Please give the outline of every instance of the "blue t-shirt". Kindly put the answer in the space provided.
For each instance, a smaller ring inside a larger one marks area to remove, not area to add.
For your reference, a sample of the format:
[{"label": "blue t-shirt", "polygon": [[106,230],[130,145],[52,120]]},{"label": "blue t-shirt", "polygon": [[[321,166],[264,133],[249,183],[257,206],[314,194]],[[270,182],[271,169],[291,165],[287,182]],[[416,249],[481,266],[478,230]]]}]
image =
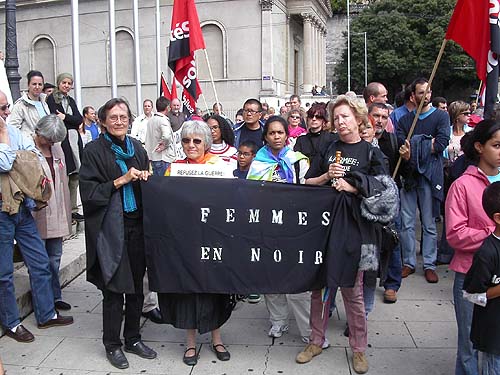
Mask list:
[{"label": "blue t-shirt", "polygon": [[499,172],[497,175],[493,176],[487,176],[488,179],[490,183],[499,182],[500,182],[500,169]]}]

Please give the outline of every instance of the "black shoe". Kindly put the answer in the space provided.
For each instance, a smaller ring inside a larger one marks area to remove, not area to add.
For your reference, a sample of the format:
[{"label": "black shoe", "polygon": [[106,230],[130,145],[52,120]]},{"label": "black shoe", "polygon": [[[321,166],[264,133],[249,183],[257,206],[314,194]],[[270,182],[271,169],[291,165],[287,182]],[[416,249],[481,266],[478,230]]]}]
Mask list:
[{"label": "black shoe", "polygon": [[55,304],[55,308],[58,310],[62,310],[64,311],[71,310],[71,306],[70,304],[63,301],[56,301]]},{"label": "black shoe", "polygon": [[163,323],[163,319],[160,310],[157,308],[145,313],[142,313],[142,316],[148,319],[154,323],[158,324],[162,324]]},{"label": "black shoe", "polygon": [[[212,349],[214,352],[218,360],[223,361],[228,361],[230,358],[230,354],[229,352],[223,344],[218,344],[216,345],[212,345]],[[217,348],[222,348],[225,350],[223,351],[218,351]]]},{"label": "black shoe", "polygon": [[76,221],[76,222],[80,222],[84,221],[84,216],[76,212],[74,213],[72,213],[72,219]]},{"label": "black shoe", "polygon": [[[198,358],[198,354],[195,347],[190,347],[186,349],[183,356],[183,361],[186,365],[191,366],[195,366],[197,363]],[[190,351],[194,351],[195,355],[193,356],[186,356],[186,354]]]},{"label": "black shoe", "polygon": [[71,316],[63,316],[58,313],[57,313],[55,318],[41,324],[37,324],[39,329],[44,329],[59,326],[64,326],[73,324],[73,317]]},{"label": "black shoe", "polygon": [[157,353],[152,349],[147,346],[140,340],[135,343],[131,345],[125,345],[125,352],[126,352],[138,355],[142,358],[149,359],[153,359],[157,357]]},{"label": "black shoe", "polygon": [[345,337],[349,337],[350,333],[349,327],[346,323],[346,327],[343,334]]},{"label": "black shoe", "polygon": [[106,351],[106,356],[109,362],[115,367],[119,369],[125,369],[129,367],[129,365],[128,361],[120,347],[116,349],[111,351]]},{"label": "black shoe", "polygon": [[13,331],[7,328],[6,328],[4,332],[6,336],[12,338],[17,341],[22,343],[26,343],[33,342],[35,339],[32,333],[28,330],[22,325],[18,325],[16,332],[11,332]]}]

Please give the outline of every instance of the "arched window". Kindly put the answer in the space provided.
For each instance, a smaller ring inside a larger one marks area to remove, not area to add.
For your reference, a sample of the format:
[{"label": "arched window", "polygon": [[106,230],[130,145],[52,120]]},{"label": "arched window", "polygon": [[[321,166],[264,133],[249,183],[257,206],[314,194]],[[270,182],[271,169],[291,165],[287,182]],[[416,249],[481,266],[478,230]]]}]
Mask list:
[{"label": "arched window", "polygon": [[51,37],[47,35],[40,35],[33,40],[30,53],[31,57],[31,69],[38,70],[44,75],[45,81],[55,84],[56,60],[56,54],[55,43]]},{"label": "arched window", "polygon": [[[211,68],[214,79],[220,79],[227,78],[227,48],[225,30],[222,24],[215,21],[207,21],[202,24],[202,30],[207,50]],[[209,80],[210,78],[208,67],[204,51],[196,51],[196,59],[198,70],[198,78],[202,80]]]},{"label": "arched window", "polygon": [[117,85],[126,85],[135,84],[134,52],[134,42],[132,33],[126,29],[117,29],[116,34],[116,44],[117,58],[119,55],[119,60],[116,65],[117,81]]}]

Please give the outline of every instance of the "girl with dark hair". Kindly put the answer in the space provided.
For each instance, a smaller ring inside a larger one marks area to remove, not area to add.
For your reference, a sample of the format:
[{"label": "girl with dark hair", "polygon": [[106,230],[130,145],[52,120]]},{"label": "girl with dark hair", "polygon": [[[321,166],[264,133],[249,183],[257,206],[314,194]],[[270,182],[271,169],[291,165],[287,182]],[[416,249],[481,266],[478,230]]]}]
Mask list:
[{"label": "girl with dark hair", "polygon": [[210,153],[218,156],[228,163],[230,163],[234,170],[237,165],[237,160],[236,156],[237,150],[234,146],[234,133],[231,127],[225,119],[218,115],[211,115],[205,120],[211,130],[212,140],[212,145],[210,149]]},{"label": "girl with dark hair", "polygon": [[445,202],[446,234],[448,242],[455,252],[450,264],[450,269],[455,272],[455,276],[453,288],[454,306],[458,329],[458,338],[455,374],[479,374],[478,355],[470,340],[470,334],[473,310],[473,304],[463,298],[462,292],[465,276],[471,266],[474,253],[478,250],[482,243],[495,229],[494,223],[483,210],[481,200],[483,190],[493,182],[500,181],[500,123],[488,119],[480,122],[462,143],[463,150],[467,158],[473,161],[475,165],[469,166],[462,175],[451,186]]},{"label": "girl with dark hair", "polygon": [[10,115],[9,124],[19,128],[24,133],[30,136],[34,135],[35,127],[39,120],[50,113],[46,100],[47,96],[42,92],[44,84],[44,79],[42,73],[35,70],[33,70],[27,73],[28,88],[28,92],[23,94],[16,102],[13,107]]},{"label": "girl with dark hair", "polygon": [[[304,183],[309,164],[307,157],[301,153],[294,151],[287,146],[288,128],[286,120],[279,116],[271,116],[266,122],[263,129],[263,139],[265,144],[257,153],[248,173],[247,179],[269,181],[285,183]],[[310,302],[310,292],[295,294],[271,294],[265,295],[265,300],[270,316],[271,327],[268,334],[271,337],[278,338],[288,331],[288,322],[289,308],[293,311],[303,341],[308,342],[311,331],[309,324]]]}]

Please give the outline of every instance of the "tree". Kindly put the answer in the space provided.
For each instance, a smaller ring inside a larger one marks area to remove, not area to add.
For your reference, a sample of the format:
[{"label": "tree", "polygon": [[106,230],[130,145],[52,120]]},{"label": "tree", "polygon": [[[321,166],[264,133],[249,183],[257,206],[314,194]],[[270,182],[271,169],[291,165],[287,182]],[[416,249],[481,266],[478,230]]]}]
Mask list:
[{"label": "tree", "polygon": [[[429,77],[445,34],[456,0],[422,0],[418,2],[411,0],[381,0],[364,9],[351,23],[351,89],[360,94],[364,86],[364,38],[362,34],[367,31],[368,81],[379,81],[385,84],[391,96],[400,91],[404,85],[409,83],[418,77]],[[461,47],[449,41],[445,50],[433,83],[433,92],[450,100],[467,99],[479,85],[473,60],[462,51]],[[342,55],[341,62],[335,70],[337,92],[345,92],[347,88],[347,46]]]}]

